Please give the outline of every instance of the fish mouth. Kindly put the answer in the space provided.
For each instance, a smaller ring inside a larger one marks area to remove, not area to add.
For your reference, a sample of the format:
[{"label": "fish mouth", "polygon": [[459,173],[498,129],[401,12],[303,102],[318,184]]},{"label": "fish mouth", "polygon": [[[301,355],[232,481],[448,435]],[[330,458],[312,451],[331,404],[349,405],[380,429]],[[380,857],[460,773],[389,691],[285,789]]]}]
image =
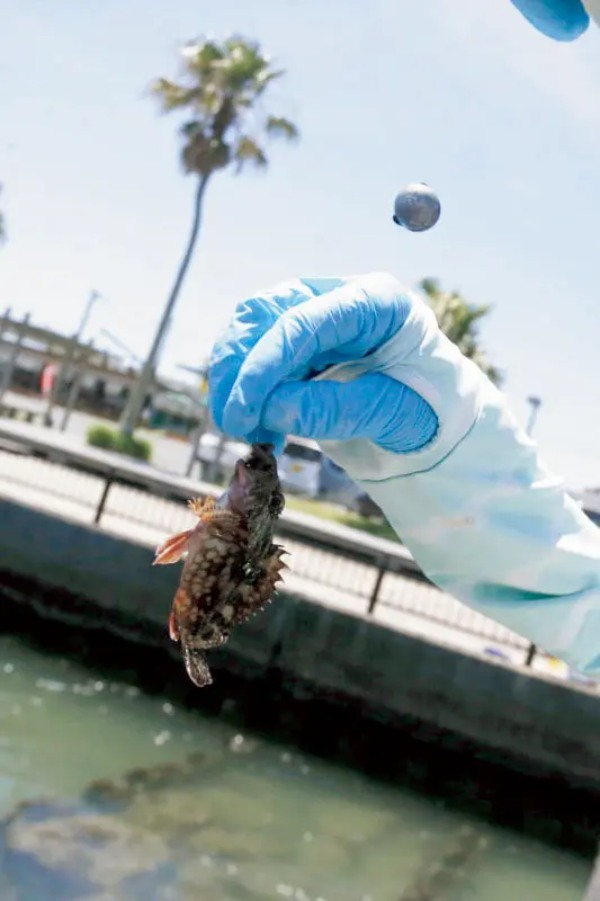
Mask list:
[{"label": "fish mouth", "polygon": [[239,483],[241,487],[247,487],[253,473],[273,471],[276,464],[273,455],[274,445],[269,443],[263,444],[253,444],[249,454],[245,457],[237,461],[234,468],[235,480]]},{"label": "fish mouth", "polygon": [[274,451],[274,445],[271,443],[256,443],[251,446],[251,456],[254,456],[258,458],[263,462],[267,463],[271,463]]},{"label": "fish mouth", "polygon": [[252,444],[250,452],[244,460],[245,464],[249,470],[256,472],[264,472],[271,473],[275,471],[276,467],[276,463],[274,455],[274,445],[269,443],[262,444]]}]

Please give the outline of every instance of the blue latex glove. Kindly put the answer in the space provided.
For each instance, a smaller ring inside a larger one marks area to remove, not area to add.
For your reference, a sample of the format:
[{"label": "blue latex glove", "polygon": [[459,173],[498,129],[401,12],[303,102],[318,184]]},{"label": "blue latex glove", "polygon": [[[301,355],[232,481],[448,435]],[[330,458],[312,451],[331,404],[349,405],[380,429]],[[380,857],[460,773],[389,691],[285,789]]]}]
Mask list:
[{"label": "blue latex glove", "polygon": [[437,419],[431,407],[416,392],[396,380],[379,373],[365,374],[347,383],[307,380],[335,364],[359,360],[382,346],[401,330],[410,312],[412,301],[394,278],[386,274],[375,274],[360,278],[298,279],[240,304],[228,328],[215,345],[210,362],[209,375],[211,413],[216,424],[224,433],[251,441],[273,442],[278,452],[282,451],[286,434],[322,439],[368,438],[383,449],[398,453],[414,452],[429,443],[437,431]]},{"label": "blue latex glove", "polygon": [[[357,278],[297,280],[240,305],[226,334],[216,343],[210,367],[213,418],[226,432],[256,440],[269,440],[271,429],[281,449],[283,435],[289,432],[318,438],[325,452],[368,492],[429,578],[446,592],[587,674],[600,676],[600,533],[541,463],[535,446],[510,413],[504,395],[442,334],[431,310],[422,300],[408,296],[392,276],[377,274]],[[305,380],[325,369],[323,382]],[[342,364],[334,374],[328,370],[331,364]],[[439,423],[424,398],[439,415]]]},{"label": "blue latex glove", "polygon": [[569,41],[574,40],[583,34],[588,27],[591,16],[597,19],[600,12],[600,5],[597,0],[510,0],[534,27],[549,37],[561,41]]}]

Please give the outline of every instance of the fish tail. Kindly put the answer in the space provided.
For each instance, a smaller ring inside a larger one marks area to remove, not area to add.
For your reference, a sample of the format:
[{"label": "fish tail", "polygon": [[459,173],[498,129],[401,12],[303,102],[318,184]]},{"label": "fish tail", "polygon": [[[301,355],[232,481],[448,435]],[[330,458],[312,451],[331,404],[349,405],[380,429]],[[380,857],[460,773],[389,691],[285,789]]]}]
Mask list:
[{"label": "fish tail", "polygon": [[184,648],[183,655],[186,668],[188,675],[194,684],[201,688],[212,684],[213,680],[204,654],[198,649],[189,646]]}]

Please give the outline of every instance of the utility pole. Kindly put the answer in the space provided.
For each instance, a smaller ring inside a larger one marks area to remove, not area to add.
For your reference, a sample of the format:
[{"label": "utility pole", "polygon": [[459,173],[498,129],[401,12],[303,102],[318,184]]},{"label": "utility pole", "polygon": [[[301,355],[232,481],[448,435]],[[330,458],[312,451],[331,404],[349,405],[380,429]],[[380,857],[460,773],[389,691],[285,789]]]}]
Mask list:
[{"label": "utility pole", "polygon": [[[75,405],[79,394],[82,372],[82,363],[84,363],[85,353],[80,350],[79,357],[79,365],[76,364],[73,374],[72,382],[70,387],[63,414],[60,430],[64,432],[67,428],[70,417]],[[92,350],[93,341],[89,340],[87,347]]]},{"label": "utility pole", "polygon": [[96,290],[92,290],[88,298],[82,317],[80,324],[75,336],[76,340],[80,341],[88,321],[93,305],[101,298],[101,294]]},{"label": "utility pole", "polygon": [[[52,426],[52,412],[58,398],[67,369],[71,364],[75,355],[77,346],[80,342],[83,333],[88,321],[93,305],[101,298],[101,294],[96,290],[92,290],[87,300],[77,332],[73,335],[65,353],[64,358],[56,377],[48,402],[44,417],[44,421],[47,426]],[[66,429],[70,416],[71,410],[67,401],[61,427],[62,432]],[[77,382],[77,372],[74,378]]]}]

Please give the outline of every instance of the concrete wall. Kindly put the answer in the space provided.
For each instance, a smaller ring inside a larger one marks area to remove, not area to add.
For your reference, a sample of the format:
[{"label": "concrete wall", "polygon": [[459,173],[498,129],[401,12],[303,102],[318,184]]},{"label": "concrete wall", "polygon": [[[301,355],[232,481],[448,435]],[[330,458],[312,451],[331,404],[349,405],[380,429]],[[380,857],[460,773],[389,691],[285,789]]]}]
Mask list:
[{"label": "concrete wall", "polygon": [[[383,719],[408,715],[437,728],[468,737],[483,745],[520,758],[542,772],[557,772],[588,785],[600,784],[600,699],[594,694],[494,662],[470,656],[394,631],[365,618],[359,618],[321,606],[284,592],[266,611],[235,632],[227,646],[211,655],[211,663],[257,679],[277,666],[287,686],[295,694],[323,693],[358,702]],[[88,598],[99,607],[106,625],[127,622],[138,640],[151,641],[165,634],[168,614],[179,575],[179,567],[151,567],[152,552],[147,548],[119,539],[93,528],[61,520],[3,500],[0,504],[0,568]],[[89,615],[85,603],[63,607],[64,618],[83,625]]]}]

